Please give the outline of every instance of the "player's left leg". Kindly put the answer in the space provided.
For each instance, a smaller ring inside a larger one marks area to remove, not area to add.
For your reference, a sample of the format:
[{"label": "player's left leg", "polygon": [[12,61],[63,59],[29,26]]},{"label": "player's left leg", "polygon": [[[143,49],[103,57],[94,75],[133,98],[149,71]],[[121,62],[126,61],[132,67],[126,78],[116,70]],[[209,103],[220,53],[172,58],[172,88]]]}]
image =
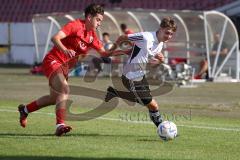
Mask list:
[{"label": "player's left leg", "polygon": [[[36,111],[42,108],[47,106],[56,104],[56,97],[57,97],[55,93],[51,91],[51,87],[50,90],[50,94],[41,97],[36,100],[33,101],[26,105],[22,104],[21,103],[18,107],[18,109],[20,116],[19,121],[21,126],[24,127],[26,127],[27,121],[27,117],[29,113]],[[56,61],[55,59],[51,59],[51,56],[49,59],[49,56],[46,56],[43,61],[42,68],[43,66],[43,71],[46,76],[49,80],[50,82],[50,75],[51,75],[58,72],[58,70],[61,71],[61,65],[60,63],[56,63],[53,65],[51,65],[52,61]]]},{"label": "player's left leg", "polygon": [[151,93],[148,82],[147,81],[145,77],[145,75],[142,80],[139,82],[133,82],[133,87],[135,91],[135,95],[139,103],[147,107],[149,111],[149,114],[150,118],[157,127],[163,121],[159,111],[159,108],[157,103],[155,99],[153,99]]},{"label": "player's left leg", "polygon": [[147,86],[145,82],[141,88],[141,86],[137,88],[136,86],[136,92],[135,94],[138,100],[138,103],[143,105],[147,107],[149,111],[149,114],[150,118],[154,124],[158,127],[161,122],[163,121],[161,115],[159,111],[159,108],[157,103],[155,99],[153,99],[151,93],[150,95],[150,90],[148,86],[148,84]]},{"label": "player's left leg", "polygon": [[27,124],[27,120],[28,114],[38,110],[42,108],[47,106],[54,105],[56,102],[56,98],[54,97],[56,97],[55,93],[50,90],[50,94],[48,95],[43,96],[36,100],[35,100],[28,104],[27,105],[21,104],[18,106],[18,110],[20,115],[19,121],[21,126],[25,128]]},{"label": "player's left leg", "polygon": [[163,120],[161,116],[158,108],[159,108],[157,103],[156,100],[152,99],[150,103],[145,106],[147,106],[149,110],[149,114],[150,118],[157,127],[158,127],[158,126]]},{"label": "player's left leg", "polygon": [[105,100],[106,102],[110,100],[115,97],[119,97],[123,99],[126,99],[132,102],[136,102],[147,107],[149,110],[149,114],[150,118],[157,127],[162,122],[162,118],[158,109],[159,108],[157,102],[153,99],[151,94],[150,92],[149,85],[145,77],[140,81],[132,81],[123,76],[122,77],[122,81],[124,85],[129,91],[130,92],[119,91],[111,87],[108,88],[108,92],[105,98]]}]

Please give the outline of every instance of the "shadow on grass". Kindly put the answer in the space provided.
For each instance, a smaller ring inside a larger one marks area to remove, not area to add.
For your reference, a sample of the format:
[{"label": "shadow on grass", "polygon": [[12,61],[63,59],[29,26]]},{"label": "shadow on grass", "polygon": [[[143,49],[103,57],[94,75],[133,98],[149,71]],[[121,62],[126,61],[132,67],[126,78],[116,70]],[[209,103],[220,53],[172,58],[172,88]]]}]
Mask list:
[{"label": "shadow on grass", "polygon": [[[121,158],[115,157],[104,157],[100,158],[90,157],[59,157],[43,156],[38,157],[36,156],[0,156],[0,159],[3,160],[149,160],[151,159],[141,158],[129,158],[125,157]],[[163,159],[159,158],[159,160],[171,160],[169,159]]]},{"label": "shadow on grass", "polygon": [[0,138],[9,137],[51,137],[54,135],[52,134],[32,134],[18,133],[0,133]]},{"label": "shadow on grass", "polygon": [[146,159],[124,158],[116,158],[112,157],[106,158],[108,157],[101,158],[85,157],[78,157],[80,158],[76,157],[77,158],[71,157],[59,157],[43,156],[39,157],[35,156],[0,156],[0,159],[3,160],[146,160]]},{"label": "shadow on grass", "polygon": [[159,143],[160,139],[154,138],[156,139],[148,139],[144,138],[146,139],[139,139],[136,141],[143,142],[155,142]]},{"label": "shadow on grass", "polygon": [[[68,138],[75,137],[73,138],[82,137],[111,137],[109,138],[114,137],[127,138],[131,137],[135,138],[139,138],[147,140],[150,137],[148,136],[134,135],[130,135],[124,134],[126,135],[107,134],[89,133],[71,133],[61,136],[64,137],[70,137]],[[41,137],[49,138],[56,137],[54,134],[41,134],[25,133],[0,133],[0,138],[6,138],[10,137],[14,138],[23,137],[29,138],[29,137],[33,138],[35,137],[39,139]],[[154,140],[149,140],[152,141]]]}]

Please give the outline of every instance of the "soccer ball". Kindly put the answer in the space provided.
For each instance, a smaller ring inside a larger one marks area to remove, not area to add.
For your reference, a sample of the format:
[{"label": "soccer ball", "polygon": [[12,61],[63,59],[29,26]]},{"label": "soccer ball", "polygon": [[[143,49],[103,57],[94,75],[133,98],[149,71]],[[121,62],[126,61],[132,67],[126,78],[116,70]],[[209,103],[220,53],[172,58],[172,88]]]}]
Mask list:
[{"label": "soccer ball", "polygon": [[172,140],[177,136],[177,127],[173,122],[169,121],[165,121],[163,122],[158,126],[157,131],[158,134],[161,139],[165,141]]}]

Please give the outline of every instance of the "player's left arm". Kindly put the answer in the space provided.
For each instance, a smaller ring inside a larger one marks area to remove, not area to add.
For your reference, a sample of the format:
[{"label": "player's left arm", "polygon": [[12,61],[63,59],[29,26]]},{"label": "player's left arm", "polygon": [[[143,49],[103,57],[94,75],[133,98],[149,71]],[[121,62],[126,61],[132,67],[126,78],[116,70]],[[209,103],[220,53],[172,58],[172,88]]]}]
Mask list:
[{"label": "player's left arm", "polygon": [[122,52],[118,50],[116,50],[117,46],[116,45],[112,45],[114,46],[109,50],[105,50],[104,47],[102,47],[98,50],[97,50],[99,54],[103,57],[107,57],[114,56],[123,55],[123,52]]},{"label": "player's left arm", "polygon": [[117,56],[126,54],[127,53],[122,50],[118,49],[119,47],[117,46],[121,45],[121,43],[125,41],[129,41],[128,38],[128,36],[124,35],[123,35],[119,37],[115,43],[113,43],[113,45],[109,50],[105,50],[104,47],[100,47],[102,48],[97,51],[101,54],[101,56],[107,57],[112,56]]},{"label": "player's left arm", "polygon": [[[133,44],[135,43],[139,43],[143,41],[143,37],[142,33],[134,33],[136,34],[123,35],[119,36],[115,43],[113,45],[111,49],[107,51],[102,47],[98,52],[103,56],[112,56],[125,55],[130,53],[132,51],[129,48],[130,45],[132,49]],[[127,46],[127,49],[126,47],[124,48],[123,46]]]},{"label": "player's left arm", "polygon": [[119,54],[116,52],[117,46],[114,44],[109,50],[105,50],[105,49],[102,44],[102,43],[98,38],[95,33],[93,36],[94,39],[91,45],[92,45],[92,49],[93,47],[102,57],[106,57],[115,56]]}]

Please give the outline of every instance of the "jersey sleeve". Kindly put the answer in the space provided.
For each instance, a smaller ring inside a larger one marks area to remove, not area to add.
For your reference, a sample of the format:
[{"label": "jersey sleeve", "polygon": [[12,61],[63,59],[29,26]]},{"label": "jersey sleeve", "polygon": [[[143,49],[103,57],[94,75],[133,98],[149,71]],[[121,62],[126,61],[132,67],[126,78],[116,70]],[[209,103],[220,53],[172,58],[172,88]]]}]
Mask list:
[{"label": "jersey sleeve", "polygon": [[63,31],[67,36],[72,35],[77,33],[78,29],[77,26],[78,28],[78,24],[76,20],[74,21],[72,21],[68,23],[62,27],[61,31]]},{"label": "jersey sleeve", "polygon": [[128,40],[132,41],[133,42],[140,42],[144,40],[144,37],[142,33],[140,31],[139,33],[129,34],[128,35]]}]

